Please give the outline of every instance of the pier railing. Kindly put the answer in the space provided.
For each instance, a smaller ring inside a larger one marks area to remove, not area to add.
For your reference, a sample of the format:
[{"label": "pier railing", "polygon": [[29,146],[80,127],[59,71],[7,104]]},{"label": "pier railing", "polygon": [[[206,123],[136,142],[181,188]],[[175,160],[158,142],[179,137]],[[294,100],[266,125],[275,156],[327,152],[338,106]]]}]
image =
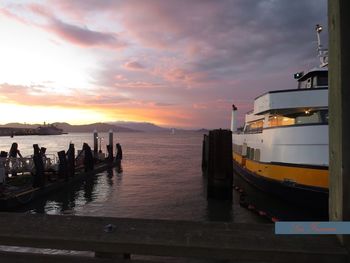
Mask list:
[{"label": "pier railing", "polygon": [[[18,173],[33,172],[34,168],[34,164],[32,155],[27,157],[20,157],[16,158],[12,157],[0,157],[0,167],[4,168],[6,173],[10,173],[14,172]],[[47,154],[45,158],[43,158],[43,162],[45,170],[52,169],[57,170],[57,162],[58,162],[57,158],[58,157],[53,154]]]},{"label": "pier railing", "polygon": [[131,261],[135,259],[134,255],[148,255],[185,258],[226,259],[238,262],[347,262],[347,252],[338,242],[335,236],[283,236],[274,234],[274,226],[269,224],[218,223],[210,222],[196,222],[161,220],[132,219],[124,218],[69,216],[31,214],[0,213],[0,245],[10,246],[96,252],[79,255],[70,253],[60,254],[56,252],[51,254],[27,252],[33,250],[17,249],[11,252],[0,252],[1,262],[120,262],[125,261],[121,255],[131,255]]}]

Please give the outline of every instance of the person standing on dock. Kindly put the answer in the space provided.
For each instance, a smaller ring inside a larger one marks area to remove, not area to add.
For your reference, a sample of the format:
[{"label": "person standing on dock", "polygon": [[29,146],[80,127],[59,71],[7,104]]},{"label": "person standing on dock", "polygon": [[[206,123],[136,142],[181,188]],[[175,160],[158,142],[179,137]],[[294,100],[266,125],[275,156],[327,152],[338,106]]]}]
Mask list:
[{"label": "person standing on dock", "polygon": [[18,149],[18,144],[15,142],[14,142],[11,147],[10,151],[9,152],[9,157],[13,158],[17,158],[17,155],[22,158],[22,156],[19,150]]},{"label": "person standing on dock", "polygon": [[14,142],[11,147],[10,151],[9,152],[9,156],[11,164],[12,170],[11,168],[11,172],[12,176],[16,176],[17,174],[16,169],[17,171],[18,165],[17,160],[14,158],[17,158],[18,155],[21,159],[23,157],[18,149],[18,144],[15,142]]}]

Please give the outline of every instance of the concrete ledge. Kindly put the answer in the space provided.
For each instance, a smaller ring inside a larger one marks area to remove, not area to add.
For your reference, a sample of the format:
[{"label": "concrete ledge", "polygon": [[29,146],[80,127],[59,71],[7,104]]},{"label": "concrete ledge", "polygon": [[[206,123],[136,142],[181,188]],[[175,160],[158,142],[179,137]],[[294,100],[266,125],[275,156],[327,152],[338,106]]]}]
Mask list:
[{"label": "concrete ledge", "polygon": [[0,245],[7,245],[59,249],[85,251],[94,251],[111,253],[183,257],[226,259],[257,262],[261,261],[276,262],[345,262],[347,258],[347,252],[339,243],[335,236],[275,236],[274,231],[274,226],[269,224],[216,223],[212,222],[196,222],[161,220],[130,219],[125,218],[91,217],[28,214],[0,213]]}]

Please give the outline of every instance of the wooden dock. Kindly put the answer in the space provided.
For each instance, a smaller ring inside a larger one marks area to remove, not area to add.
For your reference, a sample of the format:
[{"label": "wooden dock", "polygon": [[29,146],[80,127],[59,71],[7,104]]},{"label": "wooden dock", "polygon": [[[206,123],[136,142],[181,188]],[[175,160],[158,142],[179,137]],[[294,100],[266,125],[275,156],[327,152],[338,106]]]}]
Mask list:
[{"label": "wooden dock", "polygon": [[[224,223],[136,219],[120,218],[67,216],[32,214],[0,213],[0,245],[18,246],[28,247],[97,252],[100,255],[131,254],[131,261],[134,255],[149,255],[185,258],[232,260],[236,262],[331,262],[338,263],[347,261],[347,252],[340,244],[335,236],[279,235],[274,235],[274,225],[268,224]],[[107,258],[103,259],[90,256],[80,256],[49,254],[43,254],[12,252],[0,252],[1,262],[62,262],[63,258],[67,262],[120,262]],[[24,261],[19,261],[22,257]]]}]

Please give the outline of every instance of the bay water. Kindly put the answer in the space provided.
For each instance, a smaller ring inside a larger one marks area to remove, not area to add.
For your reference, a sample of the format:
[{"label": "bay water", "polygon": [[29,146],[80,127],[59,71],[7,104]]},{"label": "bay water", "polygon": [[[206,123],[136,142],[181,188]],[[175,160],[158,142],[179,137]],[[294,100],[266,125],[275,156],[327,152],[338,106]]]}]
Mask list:
[{"label": "bay water", "polygon": [[[92,178],[20,208],[15,211],[19,212],[56,214],[67,214],[97,216],[126,217],[139,218],[201,221],[252,222],[265,222],[266,220],[239,206],[238,194],[234,191],[234,203],[206,199],[206,181],[202,174],[201,167],[202,145],[203,133],[184,131],[173,134],[165,132],[114,133],[114,144],[121,143],[123,151],[123,172],[119,173],[114,169],[103,172]],[[0,137],[0,150],[9,151],[12,143],[17,142],[22,155],[27,156],[33,154],[33,144],[39,144],[39,147],[47,147],[47,154],[55,154],[59,151],[68,149],[69,143],[74,143],[76,150],[81,149],[84,141],[93,147],[93,133],[71,133],[62,135],[42,136],[36,136]],[[108,133],[100,133],[101,141],[101,149],[106,153],[106,144],[108,144]]]}]

